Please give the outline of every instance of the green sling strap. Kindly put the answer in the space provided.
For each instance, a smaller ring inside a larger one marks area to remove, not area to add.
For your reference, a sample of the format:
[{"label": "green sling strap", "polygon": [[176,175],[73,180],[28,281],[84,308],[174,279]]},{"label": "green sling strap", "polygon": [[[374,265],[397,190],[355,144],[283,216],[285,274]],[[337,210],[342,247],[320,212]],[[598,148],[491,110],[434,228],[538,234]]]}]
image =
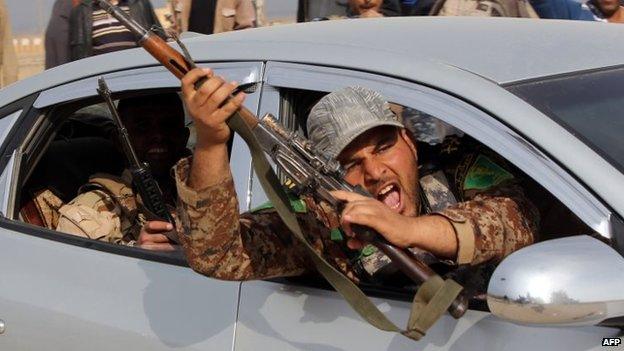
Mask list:
[{"label": "green sling strap", "polygon": [[434,276],[421,285],[415,296],[406,330],[401,329],[388,319],[353,282],[324,260],[322,256],[315,251],[304,236],[295,214],[290,206],[290,202],[253,132],[250,128],[237,113],[228,120],[228,125],[245,140],[251,151],[254,167],[263,188],[281,218],[297,239],[302,243],[312,260],[317,270],[344,298],[357,313],[370,324],[381,330],[400,333],[415,340],[422,338],[427,330],[440,318],[463,289],[460,285],[452,280],[444,280],[438,276]]}]

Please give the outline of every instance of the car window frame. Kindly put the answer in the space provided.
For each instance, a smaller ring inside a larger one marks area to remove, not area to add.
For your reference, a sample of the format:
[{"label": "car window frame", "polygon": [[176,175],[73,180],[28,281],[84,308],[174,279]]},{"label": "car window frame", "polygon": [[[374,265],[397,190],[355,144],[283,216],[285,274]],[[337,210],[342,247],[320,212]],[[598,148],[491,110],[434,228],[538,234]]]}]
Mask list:
[{"label": "car window frame", "polygon": [[[188,267],[188,263],[180,250],[172,252],[158,252],[122,245],[93,240],[59,232],[20,221],[16,204],[19,197],[19,183],[27,170],[21,160],[29,154],[24,154],[25,149],[32,150],[35,143],[50,144],[54,135],[48,114],[53,108],[73,106],[69,109],[77,110],[100,100],[95,89],[99,76],[105,78],[114,96],[147,90],[180,90],[179,80],[161,66],[126,69],[88,77],[51,88],[28,97],[28,111],[24,108],[24,113],[28,112],[27,118],[20,117],[20,124],[7,139],[11,148],[2,148],[3,156],[9,151],[16,154],[13,158],[16,171],[11,174],[10,202],[13,206],[9,216],[0,218],[0,227],[24,234],[34,236],[64,244],[72,245],[119,255],[179,266]],[[228,74],[228,68],[244,69],[246,67],[252,73],[245,76],[232,77],[243,83],[252,83],[244,80],[248,78],[256,81],[257,105],[259,105],[264,63],[260,61],[245,61],[243,62],[203,62],[198,65],[210,67],[217,72],[221,70]],[[251,156],[241,139],[234,142],[234,151],[247,156],[236,164],[251,168]],[[250,172],[246,172],[246,178],[240,186],[245,187],[249,186],[249,177]],[[44,141],[32,140],[43,135],[49,137]],[[147,76],[148,81],[139,82],[141,74]],[[127,83],[128,76],[132,76],[132,81]],[[248,207],[247,202],[240,206]]]},{"label": "car window frame", "polygon": [[[291,89],[330,92],[342,87],[357,84],[378,90],[392,102],[419,110],[455,127],[494,150],[501,150],[494,144],[484,142],[483,130],[498,131],[514,142],[513,148],[523,149],[523,153],[546,164],[548,169],[565,179],[571,187],[578,186],[583,190],[582,194],[590,199],[587,204],[602,218],[591,225],[576,211],[571,209],[573,213],[594,230],[598,229],[602,230],[601,235],[607,236],[612,233],[612,213],[605,205],[557,163],[515,131],[481,108],[450,94],[417,83],[367,72],[342,68],[284,62],[267,62],[263,95],[260,106],[260,113],[273,113],[284,126],[293,127],[296,123],[283,114],[288,104],[281,93],[281,89]],[[388,289],[363,285],[362,290],[370,296],[410,302],[414,294],[406,290]],[[450,118],[432,104],[432,100],[421,99],[428,96],[435,98],[438,102],[456,110],[455,115],[473,116],[476,123],[468,128],[459,118]],[[305,279],[277,278],[269,281],[292,285],[303,285],[316,288],[332,289],[322,281]],[[487,305],[482,301],[470,300],[470,309],[488,311]],[[500,154],[517,167],[516,155],[509,151]],[[391,90],[396,88],[412,90],[412,94],[392,94]],[[254,188],[252,192],[254,197],[264,197],[264,192]],[[526,167],[518,167],[541,185],[545,184],[526,172]],[[429,103],[424,109],[417,103],[424,100]],[[571,208],[556,194],[552,194],[567,207]],[[498,138],[489,138],[490,142]]]},{"label": "car window frame", "polygon": [[[267,100],[279,98],[279,89],[286,88],[329,92],[356,83],[378,90],[392,102],[413,108],[437,118],[469,135],[498,153],[552,193],[560,201],[593,230],[608,239],[612,239],[611,210],[578,180],[544,152],[527,140],[517,131],[513,130],[485,109],[448,93],[414,82],[357,70],[306,64],[282,62],[267,62],[264,90],[271,91],[271,95],[264,93],[260,108],[261,113],[268,112],[266,108],[275,108],[280,103]],[[545,174],[536,174],[535,164],[543,166]],[[289,125],[293,122],[281,121]],[[284,116],[278,115],[278,120]],[[506,136],[503,141],[500,136]]]}]

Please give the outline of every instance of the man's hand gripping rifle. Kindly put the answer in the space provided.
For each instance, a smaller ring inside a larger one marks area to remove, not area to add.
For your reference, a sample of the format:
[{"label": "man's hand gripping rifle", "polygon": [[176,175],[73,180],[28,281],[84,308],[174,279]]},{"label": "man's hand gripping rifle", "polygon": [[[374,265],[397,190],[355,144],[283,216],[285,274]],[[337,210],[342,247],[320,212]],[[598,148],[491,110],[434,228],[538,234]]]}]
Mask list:
[{"label": "man's hand gripping rifle", "polygon": [[[273,117],[268,115],[259,120],[252,112],[245,107],[241,107],[238,114],[260,143],[261,147],[288,176],[291,183],[290,187],[300,194],[310,194],[317,199],[325,201],[340,208],[338,201],[331,195],[330,191],[337,190],[353,191],[369,196],[363,189],[354,188],[343,180],[340,168],[336,161],[328,160],[314,152],[307,140],[285,131]],[[185,55],[180,54],[156,34],[143,28],[116,6],[111,5],[107,0],[97,0],[100,6],[118,20],[138,38],[137,42],[178,78],[182,78],[187,72],[196,67],[183,44],[177,41]],[[437,274],[426,265],[404,251],[390,244],[379,234],[366,227],[353,227],[358,237],[373,244],[389,257],[403,273],[419,285]],[[455,318],[461,317],[467,309],[467,299],[461,293],[447,310]],[[205,77],[194,84],[198,88],[206,81]]]},{"label": "man's hand gripping rifle", "polygon": [[[114,122],[117,127],[119,139],[123,151],[129,164],[129,170],[132,176],[132,181],[135,189],[140,196],[143,206],[157,218],[147,218],[150,219],[157,219],[169,222],[175,227],[175,222],[173,217],[166,206],[162,192],[152,174],[148,164],[140,161],[132,145],[127,131],[111,98],[111,92],[103,78],[98,78],[98,94],[102,97],[111,113]],[[163,233],[174,243],[178,242],[177,236],[174,231]]]},{"label": "man's hand gripping rifle", "polygon": [[[286,175],[286,186],[298,196],[309,195],[318,200],[327,202],[339,211],[345,204],[331,195],[331,191],[338,190],[353,192],[369,197],[371,196],[367,191],[359,186],[355,187],[344,181],[344,171],[338,162],[314,151],[311,142],[294,132],[286,131],[272,115],[266,114],[260,121],[254,132],[264,150]],[[415,282],[420,284],[436,274],[432,269],[405,251],[394,246],[373,230],[367,227],[354,225],[353,229],[359,239],[371,243],[391,259],[394,264],[407,276]],[[465,299],[461,294],[449,309],[449,313],[456,318],[462,317],[467,307]]]}]

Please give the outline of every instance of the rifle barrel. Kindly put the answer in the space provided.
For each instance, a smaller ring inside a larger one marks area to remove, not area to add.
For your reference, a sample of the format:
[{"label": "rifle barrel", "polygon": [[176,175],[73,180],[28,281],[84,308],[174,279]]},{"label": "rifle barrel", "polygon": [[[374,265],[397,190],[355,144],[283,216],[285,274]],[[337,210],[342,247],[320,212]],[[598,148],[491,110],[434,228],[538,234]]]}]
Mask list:
[{"label": "rifle barrel", "polygon": [[111,97],[111,92],[103,77],[98,78],[98,88],[97,90],[99,94],[104,100],[111,113],[119,134],[119,138],[124,152],[129,161],[133,167],[141,167],[141,163],[134,149],[130,143],[129,135],[115,107]]}]

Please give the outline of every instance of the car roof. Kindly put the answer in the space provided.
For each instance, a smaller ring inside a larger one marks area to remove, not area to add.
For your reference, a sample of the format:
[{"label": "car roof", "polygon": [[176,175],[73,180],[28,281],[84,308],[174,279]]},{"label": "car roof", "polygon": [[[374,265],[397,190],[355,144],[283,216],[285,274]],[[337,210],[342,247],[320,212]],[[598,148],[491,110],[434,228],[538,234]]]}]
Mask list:
[{"label": "car roof", "polygon": [[[400,17],[379,19],[337,20],[291,25],[274,26],[207,36],[199,35],[185,40],[196,61],[270,60],[319,64],[370,70],[400,77],[417,79],[420,71],[432,68],[431,64],[457,68],[477,75],[499,84],[551,75],[616,65],[624,63],[624,43],[620,40],[624,32],[624,27],[616,25],[581,21],[564,21],[497,18],[425,17]],[[0,91],[0,104],[4,105],[34,92],[89,76],[128,68],[155,65],[155,60],[139,48],[85,59],[60,66],[14,84],[11,89]]]},{"label": "car roof", "polygon": [[[267,27],[207,36],[197,35],[185,38],[185,42],[196,61],[276,61],[312,64],[366,71],[417,82],[457,96],[478,106],[486,106],[489,112],[555,157],[624,217],[624,200],[613,187],[622,188],[624,176],[571,134],[518,97],[503,89],[499,85],[535,78],[624,64],[624,26],[594,22],[518,19],[504,18],[405,17],[376,19],[340,20]],[[0,107],[36,92],[85,78],[126,69],[159,65],[144,49],[137,48],[88,58],[60,66],[14,84],[0,91]]]}]

